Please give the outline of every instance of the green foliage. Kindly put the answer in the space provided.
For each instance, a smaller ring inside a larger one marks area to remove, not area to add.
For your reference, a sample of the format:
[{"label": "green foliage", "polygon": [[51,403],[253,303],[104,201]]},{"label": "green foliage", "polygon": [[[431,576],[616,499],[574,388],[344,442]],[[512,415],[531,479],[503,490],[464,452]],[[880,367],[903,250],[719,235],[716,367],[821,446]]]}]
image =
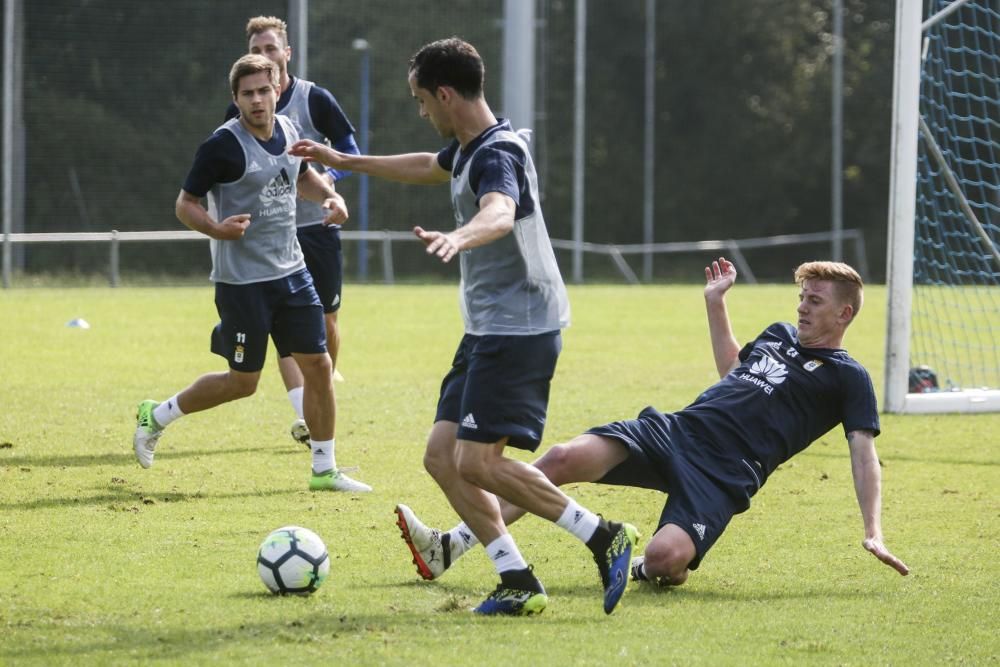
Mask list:
[{"label": "green foliage", "polygon": [[[884,472],[883,524],[888,545],[913,568],[902,578],[861,550],[862,529],[843,435],[834,430],[781,469],[735,522],[686,586],[672,591],[631,586],[612,617],[603,615],[597,576],[587,551],[561,530],[531,516],[513,526],[514,536],[550,592],[550,609],[534,619],[478,619],[466,611],[493,588],[495,576],[479,549],[466,556],[438,582],[419,582],[393,522],[393,504],[404,501],[435,526],[449,527],[456,518],[420,464],[439,384],[461,334],[453,287],[348,288],[344,303],[337,459],[376,490],[357,497],[307,492],[309,457],[285,432],[293,416],[271,358],[255,396],[177,421],[164,436],[153,469],[140,470],[131,453],[134,405],[145,397],[166,398],[202,373],[225,368],[206,348],[215,317],[211,288],[29,289],[0,292],[0,663],[21,665],[150,663],[283,663],[394,664],[870,664],[985,664],[994,659],[998,530],[996,438],[1000,416],[885,417],[878,445]],[[632,416],[648,403],[669,411],[683,406],[714,379],[699,288],[572,288],[574,316],[554,383],[545,445],[565,440],[592,425]],[[331,551],[331,576],[312,598],[276,598],[266,593],[255,572],[255,551],[267,532],[292,522],[317,531]],[[737,336],[746,341],[772,320],[792,318],[797,293],[792,286],[735,287],[730,304]],[[567,488],[581,503],[610,517],[630,519],[648,536],[661,510],[661,494],[583,484]],[[863,314],[848,333],[847,346],[882,382],[884,291],[871,287]],[[64,327],[75,316],[89,320],[89,331]]]},{"label": "green foliage", "polygon": [[[288,2],[216,3],[182,0],[166,3],[56,0],[25,4],[24,79],[28,161],[25,232],[177,229],[172,206],[199,143],[221,123],[229,95],[226,77],[232,62],[246,49],[243,30],[247,17],[260,13],[286,16]],[[829,230],[831,3],[795,0],[660,1],[657,6],[655,239],[662,242]],[[353,0],[334,3],[310,2],[309,77],[332,90],[355,125],[359,124],[359,53],[350,47],[356,37],[370,43],[372,82],[370,150],[375,154],[437,150],[445,144],[418,115],[406,84],[407,59],[424,43],[456,33],[477,45],[487,63],[487,100],[501,114],[502,4],[493,0],[455,0],[410,6],[391,0]],[[641,242],[644,66],[644,2],[592,2],[588,4],[585,236],[594,242]],[[845,0],[845,227],[864,229],[875,278],[881,278],[887,208],[892,72],[893,4],[887,0]],[[575,3],[567,0],[539,1],[537,121],[533,149],[540,173],[547,221],[554,238],[571,237]],[[372,180],[370,223],[372,229],[449,228],[453,223],[445,189],[416,187]],[[27,251],[29,271],[51,270],[54,265],[89,271],[102,256],[99,249],[32,246]],[[812,248],[775,250],[758,276],[783,280],[788,267],[813,257]],[[158,270],[188,271],[188,245],[160,246]],[[339,186],[352,207],[357,206],[358,178],[349,178]],[[400,273],[428,271],[416,255],[400,259]],[[141,258],[122,256],[123,268],[147,268]],[[659,262],[658,276],[670,277],[670,262]],[[70,185],[75,172],[80,192]]]}]

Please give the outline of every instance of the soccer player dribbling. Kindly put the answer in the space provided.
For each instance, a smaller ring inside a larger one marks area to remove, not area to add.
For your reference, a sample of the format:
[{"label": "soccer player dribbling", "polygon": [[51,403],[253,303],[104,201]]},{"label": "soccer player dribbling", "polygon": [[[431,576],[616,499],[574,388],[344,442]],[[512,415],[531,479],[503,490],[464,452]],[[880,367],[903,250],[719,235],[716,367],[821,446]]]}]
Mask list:
[{"label": "soccer player dribbling", "polygon": [[[450,184],[457,228],[446,233],[415,227],[414,234],[425,243],[427,253],[445,262],[459,257],[461,277],[461,301],[465,330],[451,367],[443,381],[436,414],[425,452],[424,464],[464,523],[455,531],[455,541],[482,541],[502,582],[474,611],[487,615],[523,615],[541,612],[549,602],[545,590],[519,551],[500,516],[498,496],[557,524],[586,544],[595,559],[604,591],[603,609],[611,614],[625,588],[631,551],[637,536],[632,525],[607,521],[570,499],[533,467],[503,455],[506,446],[534,451],[541,442],[551,381],[561,347],[561,329],[569,325],[569,303],[541,212],[535,169],[526,144],[505,120],[496,119],[483,95],[484,65],[473,45],[453,37],[423,46],[410,61],[408,82],[420,113],[450,144],[440,152],[382,156],[350,156],[312,141],[294,144],[292,153],[334,167],[413,184]],[[431,554],[415,545],[408,530],[409,507],[397,505],[398,522],[422,577],[431,578]]]}]

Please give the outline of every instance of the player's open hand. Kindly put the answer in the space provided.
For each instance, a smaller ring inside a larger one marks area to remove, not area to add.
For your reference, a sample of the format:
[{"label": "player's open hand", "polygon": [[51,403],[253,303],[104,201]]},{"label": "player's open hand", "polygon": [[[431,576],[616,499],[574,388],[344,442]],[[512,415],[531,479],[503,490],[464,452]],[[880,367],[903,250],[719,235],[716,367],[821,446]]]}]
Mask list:
[{"label": "player's open hand", "polygon": [[904,576],[909,573],[909,569],[901,560],[896,557],[886,548],[881,539],[873,538],[868,538],[863,541],[863,547],[877,557],[879,560],[888,565]]},{"label": "player's open hand", "polygon": [[330,167],[336,167],[340,166],[338,160],[339,154],[335,151],[327,146],[311,140],[301,140],[294,143],[289,149],[289,154],[302,158],[307,161],[319,162]]},{"label": "player's open hand", "polygon": [[732,287],[735,282],[737,276],[737,272],[734,265],[723,257],[720,257],[717,261],[713,261],[711,266],[705,268],[706,283],[705,290],[705,297],[721,296]]},{"label": "player's open hand", "polygon": [[212,229],[214,232],[213,237],[219,240],[237,240],[243,237],[246,229],[250,223],[250,214],[237,214],[226,218]]},{"label": "player's open hand", "polygon": [[452,238],[447,234],[435,231],[428,231],[418,226],[413,231],[418,238],[425,243],[427,253],[439,257],[445,263],[449,262],[457,253],[459,250]]},{"label": "player's open hand", "polygon": [[346,203],[341,195],[335,193],[333,197],[326,198],[321,206],[326,210],[326,216],[323,222],[324,225],[341,225],[346,222],[349,216]]}]

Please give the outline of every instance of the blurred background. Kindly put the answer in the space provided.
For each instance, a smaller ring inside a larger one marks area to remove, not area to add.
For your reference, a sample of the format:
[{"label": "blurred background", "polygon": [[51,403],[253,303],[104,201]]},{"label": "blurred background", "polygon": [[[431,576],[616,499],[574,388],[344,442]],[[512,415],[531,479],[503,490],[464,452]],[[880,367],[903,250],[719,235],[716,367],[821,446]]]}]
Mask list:
[{"label": "blurred background", "polygon": [[[857,246],[844,244],[843,259],[869,266],[869,281],[885,279],[893,77],[894,3],[890,0],[618,0],[520,0],[533,5],[534,74],[531,146],[540,176],[545,217],[553,239],[581,238],[596,244],[695,241],[831,231],[832,200],[842,182],[842,227],[861,231],[865,258],[855,257]],[[227,78],[231,63],[246,51],[246,19],[261,13],[289,19],[294,71],[304,54],[307,77],[332,91],[359,132],[367,101],[367,151],[377,154],[438,150],[446,144],[418,114],[406,83],[408,59],[422,44],[455,34],[475,44],[487,64],[486,97],[499,116],[507,114],[502,93],[505,23],[512,0],[311,0],[252,1],[7,0],[3,27],[14,29],[15,41],[5,50],[20,93],[15,105],[13,189],[14,233],[182,230],[172,206],[198,146],[221,122],[230,97]],[[368,185],[367,228],[408,232],[414,225],[447,230],[453,225],[447,188],[408,186],[371,179]],[[154,275],[164,280],[208,277],[208,244],[183,242],[123,243],[120,260],[123,275]],[[95,243],[15,244],[13,266],[19,276],[43,273],[102,274],[108,270],[108,245]],[[799,261],[831,257],[832,243],[827,242],[748,249],[744,253],[758,280],[787,281]],[[700,280],[705,253],[628,257],[631,267],[643,281]],[[396,242],[391,251],[395,280],[450,279],[458,269],[428,261],[417,243]],[[566,279],[621,282],[624,275],[608,255],[587,254],[577,277],[570,250],[556,252]],[[360,266],[360,242],[345,242],[347,280],[384,280],[383,254],[369,241],[365,266]],[[842,155],[833,155],[835,22],[837,7],[842,25]],[[353,213],[346,229],[358,229],[360,177],[353,175],[337,184]],[[578,43],[583,49],[584,114],[576,114]],[[574,159],[582,170],[582,199],[574,202]],[[574,128],[582,120],[582,143],[574,143]],[[300,25],[307,45],[297,51]],[[830,172],[840,162],[840,180]]]}]

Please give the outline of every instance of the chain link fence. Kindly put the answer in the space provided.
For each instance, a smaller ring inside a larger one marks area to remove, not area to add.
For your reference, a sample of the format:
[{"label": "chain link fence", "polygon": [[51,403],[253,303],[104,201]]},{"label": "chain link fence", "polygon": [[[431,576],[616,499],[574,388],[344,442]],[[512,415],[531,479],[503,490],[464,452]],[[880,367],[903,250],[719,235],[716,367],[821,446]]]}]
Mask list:
[{"label": "chain link fence", "polygon": [[[244,2],[187,0],[147,3],[128,0],[6,0],[19,9],[17,39],[11,55],[22,93],[13,144],[25,160],[15,166],[15,232],[87,232],[177,230],[172,206],[199,144],[220,124],[230,98],[227,79],[230,64],[247,50],[244,27],[249,17],[262,14],[289,18],[290,0]],[[711,3],[657,2],[655,81],[655,241],[666,242],[820,232],[829,229],[829,137],[828,4],[791,0],[721,0]],[[436,151],[445,144],[418,114],[406,84],[408,58],[424,43],[454,34],[476,44],[487,65],[486,96],[500,115],[504,0],[431,0],[414,4],[394,0],[313,0],[308,6],[307,77],[332,91],[356,127],[360,126],[362,57],[370,58],[370,153]],[[584,184],[585,240],[594,243],[631,244],[642,242],[646,3],[633,1],[588,3]],[[862,100],[847,99],[846,225],[866,232],[873,257],[883,252],[891,74],[892,0],[846,1],[857,51],[848,51],[847,89]],[[572,238],[575,1],[537,0],[534,158],[539,169],[546,220],[553,238]],[[407,231],[413,227],[448,228],[453,224],[447,188],[409,186],[371,179],[368,223],[371,230]],[[121,247],[122,275],[207,276],[210,258],[204,245],[182,242],[134,242]],[[17,272],[103,272],[108,263],[107,249],[93,244],[16,244],[14,263]],[[428,261],[417,244],[396,243],[393,249],[396,279],[454,278],[455,269]],[[826,252],[789,246],[753,252],[758,277],[787,279],[790,266]],[[619,279],[619,270],[606,256],[587,258],[587,278]],[[697,275],[683,260],[657,260],[657,278]],[[352,175],[337,186],[356,213],[360,178]],[[345,244],[347,276],[358,275],[357,241]],[[382,255],[372,247],[367,274],[376,281],[383,275]],[[570,252],[560,249],[558,257],[568,277]],[[368,42],[367,53],[353,47],[359,38]]]}]

